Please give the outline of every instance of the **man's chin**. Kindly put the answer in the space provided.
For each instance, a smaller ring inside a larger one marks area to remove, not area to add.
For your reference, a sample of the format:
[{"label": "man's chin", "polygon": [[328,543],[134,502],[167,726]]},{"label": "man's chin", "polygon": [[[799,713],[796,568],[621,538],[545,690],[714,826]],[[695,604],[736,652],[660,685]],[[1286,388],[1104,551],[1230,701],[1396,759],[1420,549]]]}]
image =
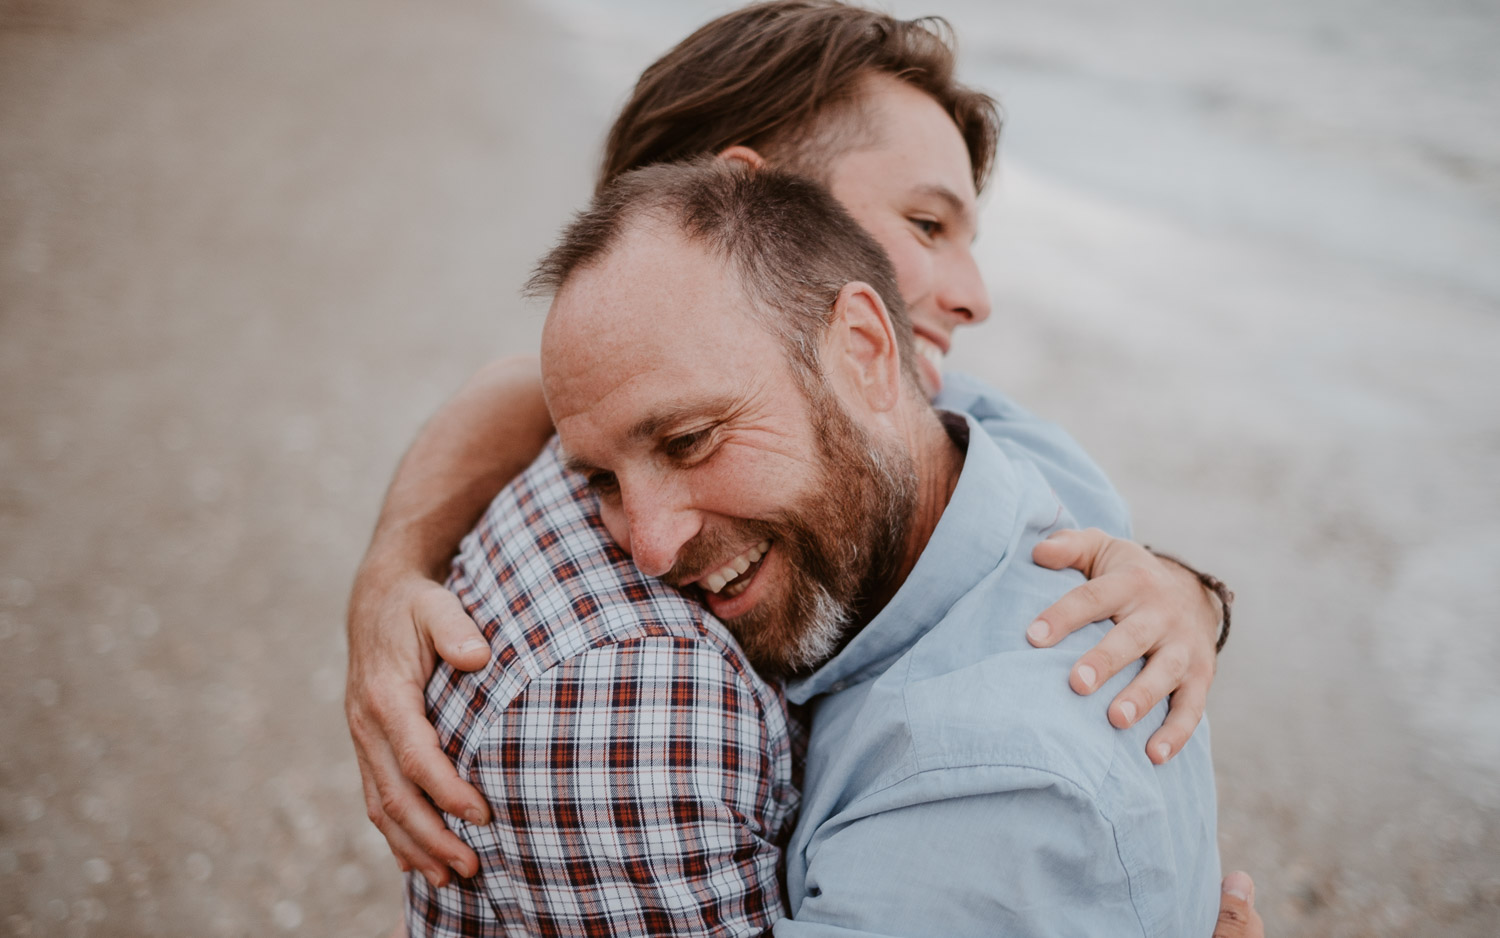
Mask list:
[{"label": "man's chin", "polygon": [[748,659],[762,676],[785,679],[809,672],[828,660],[836,652],[850,621],[849,612],[820,585],[807,585],[802,599],[792,602],[758,606],[735,618],[720,618],[739,642]]}]

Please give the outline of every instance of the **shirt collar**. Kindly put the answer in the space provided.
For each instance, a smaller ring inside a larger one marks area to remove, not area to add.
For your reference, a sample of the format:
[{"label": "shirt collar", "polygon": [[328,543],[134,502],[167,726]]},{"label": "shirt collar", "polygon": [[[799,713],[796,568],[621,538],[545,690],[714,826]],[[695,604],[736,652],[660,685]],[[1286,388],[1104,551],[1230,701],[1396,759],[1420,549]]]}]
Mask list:
[{"label": "shirt collar", "polygon": [[959,599],[1002,562],[1013,547],[1015,522],[1019,509],[1019,486],[1014,466],[973,418],[964,414],[970,436],[965,460],[955,490],[921,556],[897,594],[839,653],[811,674],[787,682],[787,699],[799,704],[881,673],[938,622]]}]

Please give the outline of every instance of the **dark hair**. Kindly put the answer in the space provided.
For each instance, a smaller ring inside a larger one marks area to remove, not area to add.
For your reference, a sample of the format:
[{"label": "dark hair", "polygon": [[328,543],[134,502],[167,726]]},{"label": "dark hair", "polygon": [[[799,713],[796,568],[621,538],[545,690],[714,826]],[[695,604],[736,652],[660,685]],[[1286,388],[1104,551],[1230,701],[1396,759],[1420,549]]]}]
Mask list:
[{"label": "dark hair", "polygon": [[903,371],[916,384],[911,329],[890,261],[880,247],[822,185],[803,177],[769,168],[752,169],[739,162],[706,157],[692,162],[656,165],[623,174],[596,195],[589,208],[576,216],[535,270],[526,287],[528,295],[543,296],[558,293],[576,272],[601,262],[630,227],[655,222],[669,224],[732,265],[760,323],[784,342],[798,381],[808,393],[819,385],[818,348],[840,290],[854,280],[868,283],[883,300],[894,325]]},{"label": "dark hair", "polygon": [[976,190],[983,190],[993,165],[1002,122],[994,99],[954,81],[954,43],[951,27],[939,16],[903,21],[889,15],[829,0],[779,0],[745,7],[705,24],[646,69],[608,135],[596,192],[625,172],[655,163],[693,159],[740,143],[757,149],[819,179],[838,140],[817,133],[819,120],[842,108],[857,106],[860,81],[871,73],[886,73],[930,95],[952,117],[968,149]]}]

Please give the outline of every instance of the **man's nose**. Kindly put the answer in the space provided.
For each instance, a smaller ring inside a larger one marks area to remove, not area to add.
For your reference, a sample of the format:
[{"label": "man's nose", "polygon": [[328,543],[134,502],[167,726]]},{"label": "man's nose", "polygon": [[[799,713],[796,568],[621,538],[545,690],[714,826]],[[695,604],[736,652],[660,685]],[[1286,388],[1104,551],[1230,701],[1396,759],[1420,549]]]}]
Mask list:
[{"label": "man's nose", "polygon": [[701,527],[701,516],[689,503],[685,487],[663,480],[649,480],[629,487],[622,486],[622,503],[625,523],[628,529],[626,549],[630,552],[637,567],[648,576],[661,577],[672,569],[683,546],[697,534]]},{"label": "man's nose", "polygon": [[977,264],[971,253],[964,251],[961,257],[955,258],[947,265],[938,296],[939,303],[943,310],[961,317],[964,325],[976,325],[988,319],[991,313],[990,298]]}]

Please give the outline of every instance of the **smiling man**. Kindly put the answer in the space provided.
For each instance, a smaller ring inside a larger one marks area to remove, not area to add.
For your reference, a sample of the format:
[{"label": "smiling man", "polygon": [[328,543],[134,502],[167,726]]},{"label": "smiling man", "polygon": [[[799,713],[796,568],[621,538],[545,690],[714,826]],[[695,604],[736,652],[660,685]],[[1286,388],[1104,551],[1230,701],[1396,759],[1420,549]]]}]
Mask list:
[{"label": "smiling man", "polygon": [[[859,607],[888,594],[915,558],[903,556],[917,496],[909,451],[872,438],[843,413],[823,380],[814,342],[821,331],[821,315],[853,269],[868,272],[886,295],[896,296],[896,281],[880,248],[861,230],[820,230],[802,216],[811,186],[768,171],[708,167],[645,173],[613,189],[542,265],[535,282],[542,287],[564,284],[579,266],[588,269],[558,295],[544,335],[543,355],[548,401],[571,468],[585,475],[601,498],[602,522],[642,572],[692,590],[727,624],[761,674],[780,677],[807,670],[830,657]],[[626,223],[625,197],[650,202],[644,192],[656,179],[722,175],[723,191],[704,186],[701,199],[682,211],[724,211],[711,200],[733,198],[740,210],[756,209],[708,251],[725,251],[731,236],[761,248],[737,273],[668,226],[647,226],[638,238],[593,228]],[[911,333],[903,312],[899,341],[910,384],[919,387]],[[783,342],[758,348],[745,342],[745,322],[756,322]],[[620,247],[592,265],[576,258],[602,251],[586,239]],[[674,466],[692,468],[691,478],[664,471],[664,455]],[[847,297],[849,303],[871,302],[868,287]],[[635,481],[630,500],[623,497],[621,478]],[[743,270],[756,279],[747,294]],[[929,514],[942,501],[927,499]]]},{"label": "smiling man", "polygon": [[1034,566],[1030,550],[1073,519],[1042,475],[1007,457],[972,418],[935,411],[921,392],[907,317],[888,261],[868,235],[819,186],[789,175],[714,161],[637,170],[603,192],[541,265],[533,285],[556,292],[543,337],[543,383],[566,458],[600,496],[603,524],[640,570],[703,598],[761,672],[789,677],[788,696],[814,706],[803,806],[786,860],[790,918],[776,923],[777,934],[991,934],[1208,935],[1219,897],[1213,777],[1205,729],[1167,766],[1152,766],[1141,745],[1160,713],[1121,733],[1099,719],[1105,705],[1066,689],[1074,638],[1042,653],[1028,648],[1024,631],[1035,615],[1077,583],[1077,574]]}]

